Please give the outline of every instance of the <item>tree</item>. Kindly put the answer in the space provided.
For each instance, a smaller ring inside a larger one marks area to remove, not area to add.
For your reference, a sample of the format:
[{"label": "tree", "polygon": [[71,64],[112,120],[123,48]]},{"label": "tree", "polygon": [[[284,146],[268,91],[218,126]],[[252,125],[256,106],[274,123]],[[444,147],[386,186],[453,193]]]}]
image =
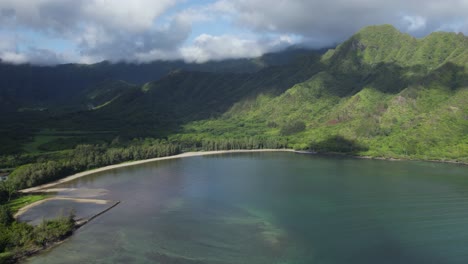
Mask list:
[{"label": "tree", "polygon": [[12,213],[8,206],[4,205],[0,205],[0,225],[7,226],[11,224],[14,220]]},{"label": "tree", "polygon": [[9,202],[13,196],[17,193],[17,189],[15,185],[11,180],[7,180],[7,181],[0,182],[0,202]]}]

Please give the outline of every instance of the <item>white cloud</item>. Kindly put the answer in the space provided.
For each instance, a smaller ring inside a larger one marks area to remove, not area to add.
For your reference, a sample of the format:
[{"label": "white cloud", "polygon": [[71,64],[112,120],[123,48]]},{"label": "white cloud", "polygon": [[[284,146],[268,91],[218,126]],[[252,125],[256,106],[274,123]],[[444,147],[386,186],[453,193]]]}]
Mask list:
[{"label": "white cloud", "polygon": [[2,61],[10,63],[17,64],[25,63],[28,61],[26,56],[21,54],[17,52],[17,42],[15,37],[7,35],[1,34],[0,37],[0,57]]},{"label": "white cloud", "polygon": [[93,1],[88,1],[89,4],[83,6],[83,14],[88,17],[96,21],[97,23],[106,25],[108,27],[133,32],[139,32],[144,31],[152,27],[155,19],[165,12],[170,7],[176,4],[177,1],[169,0],[130,0],[95,0]]},{"label": "white cloud", "polygon": [[[468,24],[468,0],[448,0],[444,1],[436,0],[396,0],[392,1],[370,0],[282,0],[272,2],[268,0],[230,0],[229,3],[233,19],[240,26],[252,29],[260,33],[296,34],[315,42],[332,44],[345,39],[364,26],[379,24],[394,24],[402,30],[409,31],[418,36],[426,34],[443,26],[447,28],[454,23]],[[227,0],[220,0],[219,3],[225,3]]]},{"label": "white cloud", "polygon": [[87,29],[86,34],[78,41],[83,55],[94,57],[101,57],[115,61],[121,60],[132,61],[139,61],[147,55],[152,58],[156,53],[162,53],[173,54],[183,44],[190,34],[191,30],[190,24],[185,23],[175,19],[170,24],[159,27],[155,27],[142,33],[120,32],[116,32],[112,34],[107,34],[107,31],[94,28]]},{"label": "white cloud", "polygon": [[[31,48],[24,52],[20,52],[11,50],[4,50],[0,49],[0,61],[13,64],[20,64],[31,63],[37,65],[52,65],[70,62],[83,62],[84,64],[83,58],[77,56],[73,54],[63,53],[59,53],[51,50],[43,49]],[[85,63],[91,63],[97,62],[102,60],[90,60]]]},{"label": "white cloud", "polygon": [[415,31],[422,30],[426,27],[426,19],[420,16],[403,16],[403,20],[407,25],[407,31],[411,32]]},{"label": "white cloud", "polygon": [[236,58],[249,58],[261,56],[263,54],[272,50],[280,49],[293,44],[292,38],[288,36],[282,36],[278,39],[269,40],[269,39],[246,39],[231,35],[214,36],[206,34],[202,34],[196,38],[193,44],[189,46],[181,48],[181,57],[187,61],[201,63],[211,60],[216,60]]},{"label": "white cloud", "polygon": [[203,34],[196,38],[192,46],[181,48],[182,57],[189,61],[194,61],[200,63],[213,59],[214,60],[226,58],[253,57],[260,56],[265,51],[263,47],[253,40],[241,39],[237,37],[228,35],[218,36],[214,36]]},{"label": "white cloud", "polygon": [[162,20],[155,21],[161,17],[176,3],[181,1],[163,0],[156,1],[150,0],[135,0],[131,1],[119,0],[38,0],[34,1],[24,0],[2,0],[0,4],[0,22],[9,27],[21,33],[24,28],[56,38],[66,39],[75,43],[78,55],[55,53],[47,47],[32,47],[19,53],[9,48],[6,54],[11,61],[17,63],[26,61],[36,63],[47,64],[72,61],[83,62],[96,62],[101,60],[146,62],[159,59],[167,60],[172,59],[182,59],[188,61],[204,62],[208,60],[217,60],[229,58],[250,57],[259,56],[266,52],[283,47],[293,41],[285,34],[277,39],[258,36],[245,37],[232,35],[215,36],[208,34],[202,34],[194,39],[193,43],[186,42],[191,33],[193,24],[210,22],[215,23],[220,20],[231,20],[237,11],[229,1],[220,1],[209,4],[188,8]]},{"label": "white cloud", "polygon": [[[392,1],[370,0],[280,0],[276,1],[264,0],[219,0],[203,4],[183,0],[0,0],[0,32],[8,32],[12,35],[18,35],[19,39],[7,40],[4,35],[0,35],[0,55],[2,59],[17,63],[26,61],[35,63],[82,62],[94,62],[106,59],[114,61],[120,60],[145,62],[157,59],[181,59],[200,62],[213,59],[217,60],[226,58],[253,57],[301,40],[314,47],[322,47],[332,45],[344,40],[363,27],[369,25],[389,23],[416,36],[421,36],[436,30],[448,30],[468,33],[468,0],[396,0]],[[32,32],[50,38],[72,42],[76,51],[57,51],[55,47],[41,46],[28,42],[27,35]],[[210,23],[216,24],[220,22],[227,27],[226,32],[216,33],[208,31],[203,32],[190,43],[193,28],[199,26],[193,32],[199,32],[204,29],[210,30]],[[191,6],[172,15],[172,8],[181,3],[187,4]]]},{"label": "white cloud", "polygon": [[135,32],[147,30],[152,27],[154,20],[171,7],[175,5],[178,1],[170,0],[134,0],[130,1],[126,0],[32,0],[2,0],[0,3],[0,8],[4,21],[42,30],[48,31],[52,30],[58,32],[78,30],[84,25],[98,25],[104,28]]},{"label": "white cloud", "polygon": [[[190,26],[175,20],[167,25],[156,24],[156,20],[179,1],[177,0],[134,0],[130,1],[124,0],[19,0],[1,0],[0,5],[0,29],[7,29],[16,34],[23,34],[27,30],[46,35],[52,38],[63,39],[71,41],[75,44],[80,55],[87,58],[86,60],[106,59],[113,60],[132,60],[136,54],[144,51],[148,52],[153,49],[166,49],[170,50],[182,44],[190,34]],[[52,56],[47,47],[35,47],[27,52],[23,51],[24,56],[37,58],[38,50],[42,50],[41,54],[45,56],[43,60],[50,63],[52,58],[62,59],[68,57],[58,54]]]},{"label": "white cloud", "polygon": [[1,61],[14,64],[21,64],[29,62],[29,61],[26,55],[8,51],[0,51],[0,55]]},{"label": "white cloud", "polygon": [[2,32],[0,35],[0,58],[2,62],[14,64],[20,64],[29,63],[43,65],[57,64],[62,63],[80,61],[78,60],[82,59],[75,54],[69,51],[65,52],[57,52],[52,50],[40,48],[32,47],[24,47],[20,48],[20,43],[34,43],[31,39],[19,36],[9,35]]}]

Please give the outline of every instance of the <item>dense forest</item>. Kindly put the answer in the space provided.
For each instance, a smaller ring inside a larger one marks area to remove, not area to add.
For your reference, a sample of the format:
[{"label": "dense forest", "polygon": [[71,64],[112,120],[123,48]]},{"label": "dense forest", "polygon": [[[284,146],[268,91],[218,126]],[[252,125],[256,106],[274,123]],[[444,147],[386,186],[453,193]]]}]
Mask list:
[{"label": "dense forest", "polygon": [[[460,34],[437,32],[419,40],[388,25],[366,27],[334,49],[317,51],[301,49],[292,49],[254,59],[188,65],[178,62],[160,62],[136,66],[104,63],[91,66],[64,65],[54,68],[46,67],[2,65],[0,75],[8,75],[9,81],[0,86],[0,99],[11,108],[0,116],[0,169],[16,169],[10,177],[18,188],[47,182],[75,172],[125,161],[162,156],[188,150],[213,150],[243,148],[282,148],[307,149],[324,152],[341,152],[374,157],[468,162],[468,38]],[[60,89],[61,99],[46,101],[32,95],[33,84],[22,85],[22,81],[27,82],[38,79],[38,91],[47,87],[49,94],[71,81],[73,88]],[[62,108],[58,102],[72,102],[75,110]],[[77,77],[87,79],[86,83],[73,82]],[[20,104],[15,109],[12,98],[17,98]],[[55,85],[42,85],[51,81]],[[14,95],[11,91],[23,91]]]},{"label": "dense forest", "polygon": [[50,182],[81,171],[124,162],[172,155],[187,151],[245,149],[272,149],[287,148],[385,158],[432,160],[468,163],[468,38],[461,34],[437,32],[418,40],[388,25],[366,27],[341,44],[330,50],[311,50],[294,48],[256,58],[192,64],[180,62],[157,62],[139,65],[102,63],[93,65],[60,65],[52,67],[0,64],[0,171],[10,173],[7,181],[0,182],[0,253],[0,263],[31,253],[69,234],[74,228],[72,217],[47,222],[35,227],[13,221],[11,203],[20,197],[18,190]]}]

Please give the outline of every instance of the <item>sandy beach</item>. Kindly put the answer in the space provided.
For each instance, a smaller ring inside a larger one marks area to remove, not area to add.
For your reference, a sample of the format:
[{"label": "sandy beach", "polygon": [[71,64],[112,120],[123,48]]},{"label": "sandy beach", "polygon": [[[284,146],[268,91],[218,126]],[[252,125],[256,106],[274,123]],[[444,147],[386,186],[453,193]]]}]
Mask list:
[{"label": "sandy beach", "polygon": [[64,200],[76,202],[81,203],[92,203],[102,205],[108,204],[111,201],[96,199],[83,199],[79,198],[63,197],[53,197],[45,199],[33,203],[21,208],[14,216],[16,219],[25,213],[30,209],[46,202],[56,200]]},{"label": "sandy beach", "polygon": [[25,193],[32,193],[42,191],[51,188],[60,184],[72,181],[76,179],[90,175],[96,173],[110,170],[125,167],[138,165],[157,161],[199,156],[220,154],[235,153],[263,152],[296,152],[292,149],[257,149],[255,150],[235,150],[213,151],[188,152],[176,155],[143,160],[122,163],[120,164],[112,165],[78,173],[64,178],[51,183],[46,184],[34,187],[21,190],[18,192]]}]

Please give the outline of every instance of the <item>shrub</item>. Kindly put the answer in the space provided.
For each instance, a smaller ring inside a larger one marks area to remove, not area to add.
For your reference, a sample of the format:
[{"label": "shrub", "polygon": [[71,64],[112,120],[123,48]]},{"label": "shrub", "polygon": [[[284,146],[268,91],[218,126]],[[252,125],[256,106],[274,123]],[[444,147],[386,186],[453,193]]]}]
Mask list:
[{"label": "shrub", "polygon": [[11,224],[14,220],[13,216],[9,208],[5,205],[0,205],[0,225],[7,226]]},{"label": "shrub", "polygon": [[289,122],[282,126],[280,132],[281,135],[285,136],[295,134],[304,131],[306,127],[305,123],[302,121],[292,121],[294,122]]},{"label": "shrub", "polygon": [[331,136],[324,140],[319,142],[315,142],[311,144],[310,148],[319,151],[329,152],[352,153],[357,153],[361,151],[367,151],[368,147],[364,145],[358,143],[354,140],[348,139],[344,137],[339,135],[334,135],[336,136]]},{"label": "shrub", "polygon": [[46,220],[44,221],[34,229],[34,242],[39,245],[45,246],[49,243],[62,239],[72,233],[75,226],[75,223],[73,219],[73,214],[69,214],[71,215],[67,217],[62,217],[56,220]]},{"label": "shrub", "polygon": [[13,254],[10,252],[2,252],[4,253],[0,253],[0,264],[4,264],[11,263],[13,258]]}]

